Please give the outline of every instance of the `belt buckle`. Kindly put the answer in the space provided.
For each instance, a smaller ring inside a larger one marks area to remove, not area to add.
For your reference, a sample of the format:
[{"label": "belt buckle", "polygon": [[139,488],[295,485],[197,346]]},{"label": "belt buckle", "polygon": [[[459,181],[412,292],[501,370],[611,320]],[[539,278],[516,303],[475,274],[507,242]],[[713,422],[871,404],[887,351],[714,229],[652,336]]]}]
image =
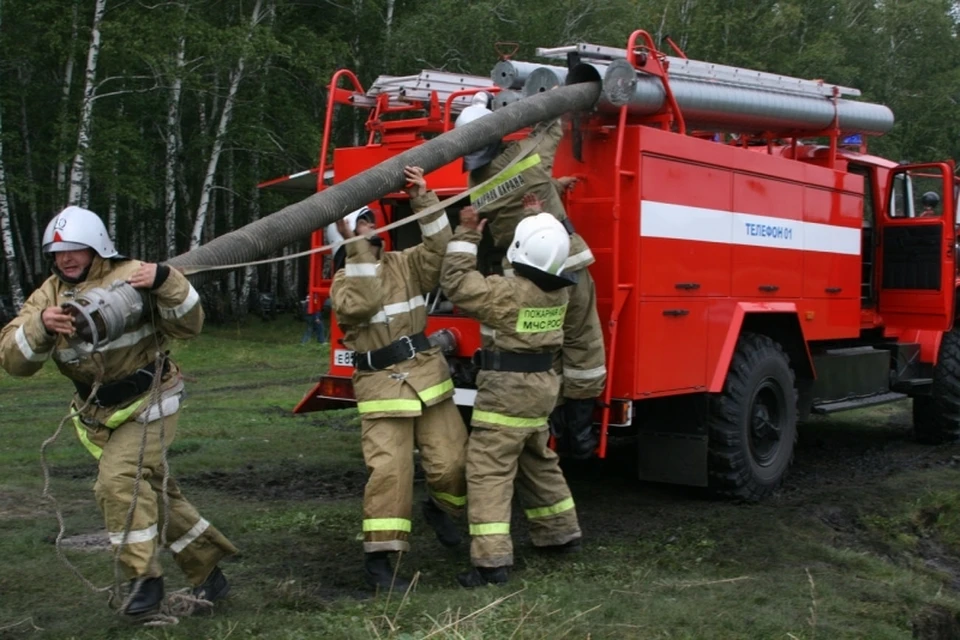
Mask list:
[{"label": "belt buckle", "polygon": [[399,337],[398,342],[402,343],[406,345],[410,352],[403,360],[410,360],[415,358],[417,352],[410,337],[406,335]]}]

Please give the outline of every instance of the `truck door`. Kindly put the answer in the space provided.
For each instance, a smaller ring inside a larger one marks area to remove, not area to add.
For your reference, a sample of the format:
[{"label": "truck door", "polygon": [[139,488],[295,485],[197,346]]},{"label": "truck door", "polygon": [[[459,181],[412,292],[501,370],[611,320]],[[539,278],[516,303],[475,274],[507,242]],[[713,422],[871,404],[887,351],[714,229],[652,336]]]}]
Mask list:
[{"label": "truck door", "polygon": [[886,210],[879,230],[879,311],[886,325],[901,328],[948,330],[953,324],[956,271],[955,263],[956,257],[955,204],[952,169],[946,162],[899,166],[890,172],[886,192]]}]

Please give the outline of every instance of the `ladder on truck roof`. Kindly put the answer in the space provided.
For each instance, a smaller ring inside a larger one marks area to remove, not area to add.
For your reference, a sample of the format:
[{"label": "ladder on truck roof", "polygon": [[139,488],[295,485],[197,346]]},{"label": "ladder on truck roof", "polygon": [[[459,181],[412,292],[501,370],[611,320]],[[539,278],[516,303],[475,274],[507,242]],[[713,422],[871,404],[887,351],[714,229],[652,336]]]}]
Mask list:
[{"label": "ladder on truck roof", "polygon": [[487,77],[458,74],[436,70],[422,70],[419,74],[403,76],[380,75],[365,93],[353,97],[354,106],[372,108],[376,107],[378,98],[385,96],[390,106],[425,104],[430,103],[435,92],[437,101],[448,106],[449,111],[457,114],[470,104],[472,96],[468,91],[475,90],[491,90],[491,80]]},{"label": "ladder on truck roof", "polygon": [[[443,132],[450,128],[453,114],[458,114],[470,103],[474,94],[482,90],[495,95],[500,90],[486,77],[425,69],[416,74],[400,76],[380,75],[365,91],[353,71],[341,69],[334,74],[330,81],[324,130],[316,173],[322,176],[329,174],[328,163],[333,115],[336,103],[371,110],[366,123],[368,134],[367,144],[374,144],[377,133],[410,139],[424,132]],[[314,274],[315,284],[308,286],[309,309],[316,310],[328,296],[332,280],[324,272],[324,261],[331,257],[327,253],[309,255],[309,273]],[[419,117],[385,120],[381,116],[390,113],[406,113],[424,111]],[[312,246],[324,244],[324,229],[317,229],[311,235]],[[339,88],[339,83],[344,77],[351,84],[351,88]],[[315,191],[320,192],[328,185],[318,179]]]},{"label": "ladder on truck roof", "polygon": [[[749,69],[689,59],[684,57],[662,56],[671,77],[714,82],[738,87],[780,91],[793,94],[832,97],[836,88],[840,95],[859,97],[862,93],[858,89],[836,85],[817,80],[804,79]],[[623,49],[586,43],[579,43],[574,45],[550,48],[536,48],[536,55],[548,59],[566,59],[571,53],[581,58],[605,61],[610,61],[627,58],[627,50]]]}]

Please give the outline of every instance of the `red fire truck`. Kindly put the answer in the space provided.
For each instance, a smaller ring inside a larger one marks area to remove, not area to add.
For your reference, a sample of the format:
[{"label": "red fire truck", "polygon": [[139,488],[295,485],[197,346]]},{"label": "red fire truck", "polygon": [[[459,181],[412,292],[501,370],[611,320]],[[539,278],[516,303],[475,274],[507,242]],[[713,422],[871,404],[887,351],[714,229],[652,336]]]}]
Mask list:
[{"label": "red fire truck", "polygon": [[[559,65],[500,60],[489,79],[424,70],[419,76],[382,77],[366,92],[347,69],[333,76],[318,177],[333,171],[333,182],[341,181],[450,129],[458,111],[479,89],[493,93],[499,106],[562,82],[603,81],[603,97],[594,112],[570,116],[553,168],[554,176],[572,175],[581,179],[565,199],[567,213],[598,259],[592,267],[606,339],[608,384],[595,416],[601,437],[596,455],[603,459],[615,441],[636,442],[640,479],[707,487],[718,495],[757,499],[776,489],[791,464],[798,423],[806,417],[912,398],[915,433],[922,441],[941,442],[960,434],[960,332],[954,330],[957,285],[955,213],[957,194],[952,161],[905,165],[868,154],[865,139],[889,130],[894,120],[886,107],[847,99],[856,89],[695,61],[658,52],[647,32],[636,31],[624,50],[586,44],[537,51]],[[425,300],[430,312],[427,335],[447,329],[446,353],[457,388],[456,402],[468,414],[475,392],[470,357],[481,346],[477,322],[459,314],[438,291]],[[294,410],[302,412],[353,406],[351,356],[332,321],[330,369]],[[369,109],[366,144],[329,150],[332,116],[337,104]],[[442,199],[464,191],[468,182],[457,161],[427,175],[428,184]],[[310,274],[311,312],[328,296],[330,274],[322,255],[314,255]],[[397,192],[370,204],[384,224],[411,215],[405,194]],[[384,238],[386,249],[400,249],[420,242],[417,224],[399,227]],[[316,247],[324,242],[323,229],[312,238]],[[455,225],[460,204],[447,210]]]}]

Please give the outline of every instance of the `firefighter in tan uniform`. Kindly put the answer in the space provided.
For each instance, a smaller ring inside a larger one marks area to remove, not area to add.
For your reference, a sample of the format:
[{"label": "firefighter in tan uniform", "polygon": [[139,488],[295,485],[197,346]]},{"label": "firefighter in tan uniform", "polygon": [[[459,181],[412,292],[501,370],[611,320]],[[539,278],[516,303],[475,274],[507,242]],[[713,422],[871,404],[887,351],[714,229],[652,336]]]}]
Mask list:
[{"label": "firefighter in tan uniform", "polygon": [[[91,400],[88,407],[73,421],[79,440],[100,464],[94,491],[119,562],[133,589],[142,580],[124,613],[132,616],[157,610],[164,596],[162,570],[155,556],[164,515],[162,485],[164,472],[160,439],[161,422],[167,446],[174,440],[184,386],[178,366],[166,356],[160,372],[155,370],[156,354],[163,351],[168,338],[184,339],[199,334],[204,317],[197,292],[182,274],[166,266],[130,260],[119,255],[98,215],[73,205],[63,210],[48,223],[43,240],[43,251],[54,254],[54,273],[29,297],[19,315],[0,331],[0,365],[13,376],[34,375],[51,356],[61,373],[72,381],[77,391],[72,403],[75,410]],[[166,541],[174,559],[193,586],[193,595],[213,601],[226,596],[230,587],[218,564],[220,559],[238,550],[185,499],[176,482],[169,477],[165,501],[169,507]],[[111,308],[125,314],[129,326],[121,325],[122,334],[91,351],[77,334],[95,335],[70,308],[71,301],[88,299],[106,291]],[[122,289],[144,303],[138,319],[119,297],[109,297],[111,284],[127,282]],[[133,496],[144,429],[147,440],[143,453],[142,476],[129,530],[125,526]],[[158,392],[150,389],[156,375],[160,376]],[[101,385],[94,396],[91,389],[99,377]]]},{"label": "firefighter in tan uniform", "polygon": [[[545,131],[545,137],[532,154],[517,162],[489,185],[471,194],[471,204],[482,217],[487,219],[495,247],[503,252],[507,249],[519,222],[541,210],[524,206],[524,195],[534,194],[544,210],[553,213],[569,233],[570,249],[564,268],[566,273],[575,275],[577,282],[570,290],[570,299],[564,326],[564,341],[561,358],[562,368],[561,406],[557,407],[551,418],[558,438],[558,448],[576,459],[590,458],[595,451],[598,439],[593,426],[593,409],[606,383],[605,347],[597,309],[595,284],[587,268],[596,261],[587,244],[574,229],[564,210],[561,194],[573,181],[570,177],[554,179],[551,175],[555,154],[563,133],[561,120],[538,124],[530,134],[531,139]],[[463,167],[468,173],[471,188],[501,172],[520,151],[520,142],[498,142],[464,157]],[[459,128],[490,113],[482,91],[455,121]],[[504,275],[510,276],[513,270],[504,263]]]},{"label": "firefighter in tan uniform", "polygon": [[[412,508],[415,441],[419,447],[429,495],[422,507],[425,518],[443,545],[450,547],[460,544],[460,534],[449,515],[461,516],[466,502],[465,459],[467,432],[453,399],[454,387],[447,362],[438,347],[432,345],[425,334],[427,312],[423,296],[437,288],[443,254],[452,232],[444,209],[419,220],[423,243],[403,251],[383,252],[376,236],[346,245],[346,266],[336,272],[331,290],[332,306],[343,333],[345,346],[355,351],[354,389],[361,420],[362,448],[369,475],[364,494],[363,536],[366,581],[374,587],[406,589],[410,581],[394,576],[388,554],[408,551]],[[438,202],[436,194],[427,191],[422,168],[406,167],[405,175],[412,185],[407,189],[415,213]],[[338,231],[344,238],[372,233],[374,221],[358,216],[355,229],[345,220],[338,221]]]},{"label": "firefighter in tan uniform", "polygon": [[548,417],[554,407],[562,383],[552,364],[563,343],[564,316],[575,279],[563,273],[569,250],[569,234],[553,215],[546,212],[519,222],[507,257],[517,274],[512,277],[484,276],[476,269],[477,249],[486,220],[477,225],[477,213],[468,207],[461,210],[459,229],[447,248],[441,275],[441,288],[455,305],[481,322],[482,350],[473,358],[479,369],[467,456],[468,512],[473,570],[458,576],[459,583],[466,588],[507,582],[507,568],[513,564],[510,520],[514,481],[527,517],[533,544],[542,550],[569,552],[579,549],[581,534],[572,497],[555,454],[548,446]]}]

